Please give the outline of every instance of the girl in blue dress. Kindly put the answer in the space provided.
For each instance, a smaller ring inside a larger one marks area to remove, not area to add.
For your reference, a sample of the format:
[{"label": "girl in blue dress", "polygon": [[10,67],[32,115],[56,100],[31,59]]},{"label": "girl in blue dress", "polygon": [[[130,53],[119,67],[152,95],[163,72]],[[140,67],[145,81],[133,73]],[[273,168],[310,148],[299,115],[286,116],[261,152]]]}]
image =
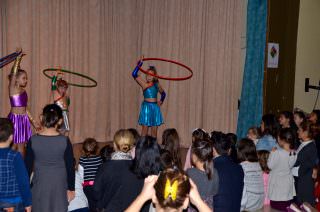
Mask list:
[{"label": "girl in blue dress", "polygon": [[[159,125],[163,124],[163,119],[160,107],[165,99],[166,94],[162,87],[160,86],[159,81],[156,77],[147,74],[145,79],[138,75],[139,69],[143,65],[142,59],[133,71],[132,74],[133,77],[140,86],[142,87],[143,91],[144,100],[141,105],[138,123],[142,126],[141,136],[147,136],[150,128],[151,130],[150,136],[157,138],[157,130]],[[157,75],[156,68],[153,66],[149,66],[148,71],[150,74]],[[157,100],[157,96],[158,92],[161,94],[160,101]]]}]

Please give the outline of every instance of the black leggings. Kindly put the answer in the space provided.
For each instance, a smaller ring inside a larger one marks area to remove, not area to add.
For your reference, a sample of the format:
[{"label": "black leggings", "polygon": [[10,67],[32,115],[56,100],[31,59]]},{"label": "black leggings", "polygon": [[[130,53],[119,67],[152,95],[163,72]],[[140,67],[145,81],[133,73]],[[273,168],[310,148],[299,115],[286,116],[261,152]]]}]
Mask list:
[{"label": "black leggings", "polygon": [[88,200],[90,212],[95,212],[97,211],[96,206],[96,202],[94,201],[93,194],[94,196],[93,186],[88,185],[90,186],[85,186],[84,185],[83,190]]}]

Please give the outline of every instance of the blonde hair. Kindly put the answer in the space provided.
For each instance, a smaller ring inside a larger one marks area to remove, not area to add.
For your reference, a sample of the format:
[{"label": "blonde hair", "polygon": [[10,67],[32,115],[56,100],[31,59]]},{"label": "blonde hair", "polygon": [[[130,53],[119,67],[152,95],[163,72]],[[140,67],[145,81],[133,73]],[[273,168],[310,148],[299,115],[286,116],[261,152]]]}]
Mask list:
[{"label": "blonde hair", "polygon": [[115,146],[116,146],[119,151],[124,152],[126,153],[130,151],[132,147],[135,142],[135,140],[133,134],[128,130],[124,129],[120,129],[115,133],[113,141]]}]

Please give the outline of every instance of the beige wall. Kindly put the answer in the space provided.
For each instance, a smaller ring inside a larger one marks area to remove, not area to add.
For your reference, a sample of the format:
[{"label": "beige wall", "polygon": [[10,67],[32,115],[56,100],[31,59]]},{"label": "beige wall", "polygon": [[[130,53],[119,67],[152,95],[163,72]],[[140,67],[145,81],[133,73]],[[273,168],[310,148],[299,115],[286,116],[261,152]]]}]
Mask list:
[{"label": "beige wall", "polygon": [[[312,110],[316,100],[317,92],[316,90],[310,90],[307,94],[304,90],[305,78],[310,78],[310,85],[318,85],[320,80],[320,0],[300,0],[300,6],[299,23],[298,30],[297,47],[296,66],[295,85],[294,106],[302,109],[307,112],[309,112]],[[320,108],[320,98],[315,108]]]}]

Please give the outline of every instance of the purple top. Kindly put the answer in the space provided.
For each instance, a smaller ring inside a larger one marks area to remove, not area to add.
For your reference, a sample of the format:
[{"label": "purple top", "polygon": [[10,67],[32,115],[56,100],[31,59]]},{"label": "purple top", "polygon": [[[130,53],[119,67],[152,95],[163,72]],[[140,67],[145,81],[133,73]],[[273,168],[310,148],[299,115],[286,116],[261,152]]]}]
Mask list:
[{"label": "purple top", "polygon": [[28,100],[28,96],[26,91],[25,91],[20,94],[13,95],[9,97],[10,99],[11,107],[26,107],[27,105]]}]

